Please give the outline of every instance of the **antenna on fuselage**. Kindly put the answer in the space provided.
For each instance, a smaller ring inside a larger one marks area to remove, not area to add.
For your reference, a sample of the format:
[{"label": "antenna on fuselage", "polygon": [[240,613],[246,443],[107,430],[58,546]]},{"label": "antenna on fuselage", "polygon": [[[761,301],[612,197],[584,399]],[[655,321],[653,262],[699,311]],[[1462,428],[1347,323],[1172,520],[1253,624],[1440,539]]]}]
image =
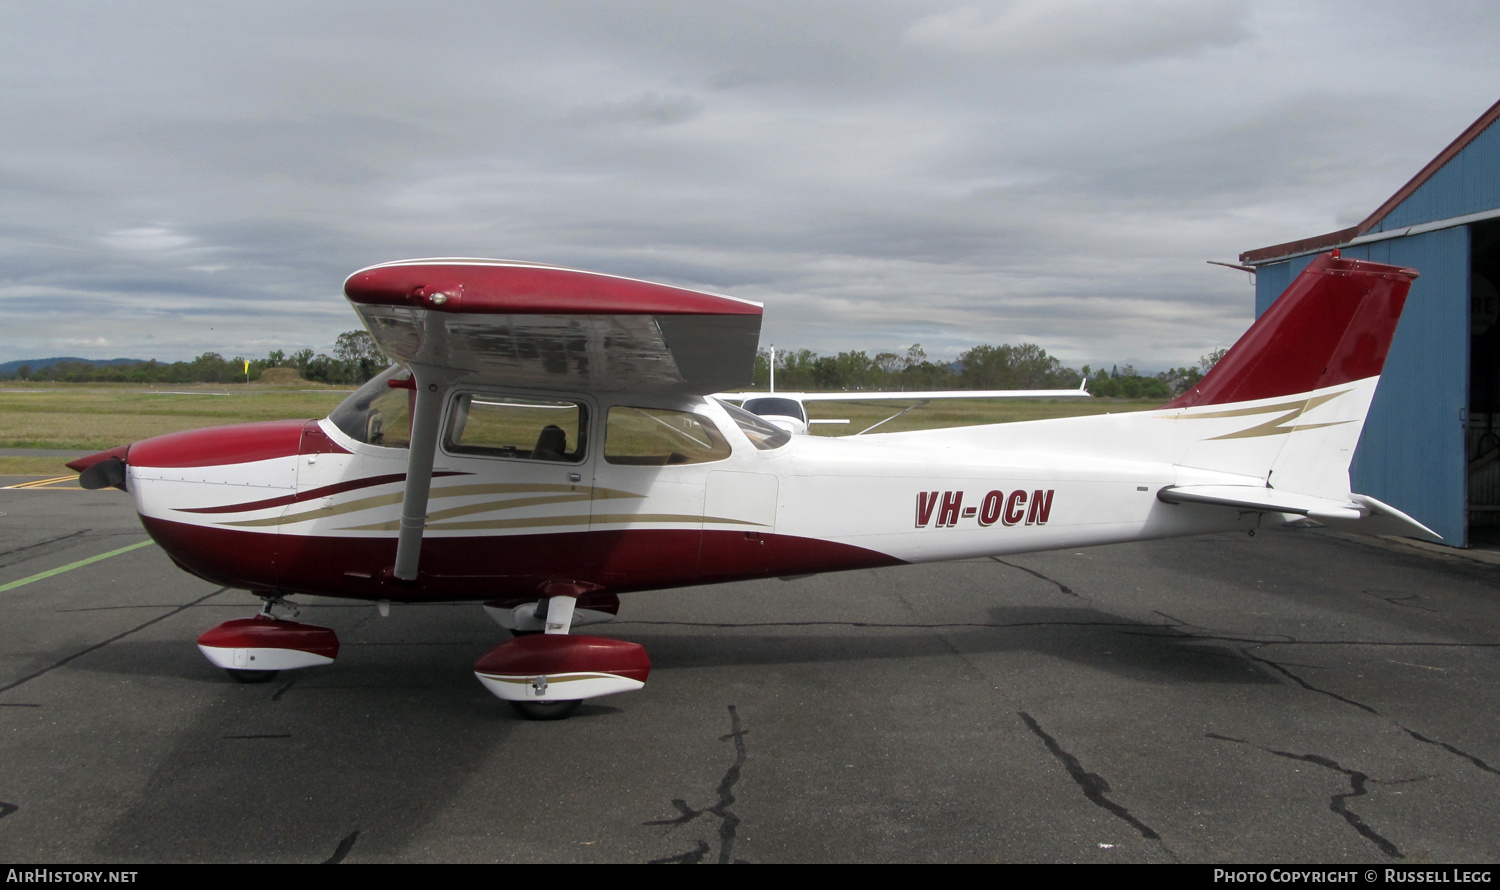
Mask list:
[{"label": "antenna on fuselage", "polygon": [[774,344],[770,344],[769,371],[769,385],[768,389],[769,393],[774,393],[775,389],[774,381],[775,375],[775,349]]}]

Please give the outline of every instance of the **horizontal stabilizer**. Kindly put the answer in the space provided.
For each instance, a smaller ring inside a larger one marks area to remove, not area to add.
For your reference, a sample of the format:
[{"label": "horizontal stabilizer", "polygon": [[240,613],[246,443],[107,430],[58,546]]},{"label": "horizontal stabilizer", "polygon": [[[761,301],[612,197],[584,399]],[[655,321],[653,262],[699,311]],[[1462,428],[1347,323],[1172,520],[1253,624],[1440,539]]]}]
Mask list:
[{"label": "horizontal stabilizer", "polygon": [[1441,542],[1441,536],[1401,511],[1369,496],[1354,494],[1346,501],[1256,486],[1216,485],[1169,486],[1158,492],[1158,500],[1171,504],[1189,503],[1230,507],[1242,510],[1302,515],[1335,529],[1370,535],[1395,535]]},{"label": "horizontal stabilizer", "polygon": [[1167,503],[1191,503],[1224,506],[1261,512],[1275,512],[1303,515],[1316,520],[1335,519],[1358,520],[1365,516],[1361,505],[1351,501],[1341,501],[1258,486],[1218,485],[1169,486],[1158,492],[1158,499]]}]

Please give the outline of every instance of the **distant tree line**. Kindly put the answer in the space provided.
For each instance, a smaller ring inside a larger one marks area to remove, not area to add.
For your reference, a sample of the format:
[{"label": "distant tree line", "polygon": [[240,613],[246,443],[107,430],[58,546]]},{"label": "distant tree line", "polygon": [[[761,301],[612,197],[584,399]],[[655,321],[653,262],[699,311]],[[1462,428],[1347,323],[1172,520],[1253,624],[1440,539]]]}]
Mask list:
[{"label": "distant tree line", "polygon": [[[986,389],[1074,389],[1087,376],[1089,393],[1105,397],[1168,399],[1194,386],[1226,351],[1221,349],[1201,358],[1197,366],[1176,368],[1150,376],[1140,375],[1131,364],[1096,370],[1086,365],[1081,370],[1065,367],[1037,344],[1025,343],[1018,345],[980,345],[961,353],[954,363],[933,363],[918,343],[901,354],[883,351],[872,357],[862,350],[823,357],[809,350],[778,350],[775,356],[777,389],[791,391],[899,391]],[[769,386],[771,356],[767,349],[757,355],[753,386],[762,390]]]},{"label": "distant tree line", "polygon": [[387,366],[388,362],[367,332],[358,330],[342,333],[337,339],[332,356],[303,349],[288,355],[282,350],[273,350],[263,358],[248,359],[242,355],[227,359],[218,353],[206,352],[192,360],[167,363],[154,360],[131,363],[99,364],[86,361],[60,361],[36,370],[22,364],[10,379],[61,382],[102,382],[156,384],[213,383],[240,383],[258,380],[267,369],[281,367],[294,369],[304,380],[329,384],[359,384],[368,380]]},{"label": "distant tree line", "polygon": [[[961,353],[955,362],[934,363],[918,343],[902,353],[851,351],[824,357],[807,349],[776,351],[776,388],[791,391],[897,391],[987,389],[1072,389],[1087,376],[1089,393],[1104,397],[1167,399],[1195,385],[1226,351],[1221,349],[1201,358],[1197,366],[1176,368],[1150,376],[1139,375],[1131,364],[1096,370],[1086,365],[1080,370],[1066,367],[1036,344],[980,345]],[[27,380],[66,382],[107,382],[157,384],[246,382],[246,357],[227,358],[209,351],[190,361],[167,363],[152,361],[106,365],[82,361],[62,361],[34,370],[24,365],[12,377]],[[360,384],[371,378],[388,364],[367,332],[360,330],[339,334],[332,357],[305,349],[289,354],[275,349],[263,358],[248,359],[248,380],[255,381],[269,368],[293,368],[305,380],[329,384]],[[762,349],[755,360],[754,387],[764,389],[769,386],[771,353]]]}]

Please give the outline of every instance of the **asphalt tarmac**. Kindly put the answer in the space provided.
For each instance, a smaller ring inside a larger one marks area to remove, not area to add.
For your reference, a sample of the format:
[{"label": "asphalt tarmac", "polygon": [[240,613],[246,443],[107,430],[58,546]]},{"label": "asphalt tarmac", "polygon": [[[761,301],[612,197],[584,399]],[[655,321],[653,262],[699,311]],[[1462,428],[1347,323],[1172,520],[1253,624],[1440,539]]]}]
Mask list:
[{"label": "asphalt tarmac", "polygon": [[474,605],[397,606],[383,619],[372,605],[303,597],[302,620],[336,628],[344,647],[336,664],[240,686],[199,656],[194,639],[214,623],[255,613],[257,600],[181,573],[141,531],[125,494],[46,488],[0,490],[0,862],[665,862],[1496,863],[1500,850],[1500,567],[1466,558],[1314,531],[1243,534],[628,595],[619,621],[596,632],[644,643],[655,667],[645,690],[592,701],[565,722],[527,722],[482,690],[471,664],[506,635]]}]

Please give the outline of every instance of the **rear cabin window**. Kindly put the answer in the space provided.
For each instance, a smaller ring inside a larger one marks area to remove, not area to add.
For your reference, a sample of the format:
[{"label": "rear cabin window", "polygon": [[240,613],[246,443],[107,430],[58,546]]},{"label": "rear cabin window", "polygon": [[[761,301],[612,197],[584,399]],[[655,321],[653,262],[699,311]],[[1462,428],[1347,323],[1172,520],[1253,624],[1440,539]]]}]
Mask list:
[{"label": "rear cabin window", "polygon": [[454,402],[445,442],[448,453],[575,463],[582,461],[586,454],[586,407],[578,402],[545,400],[526,397],[483,394],[460,394]]},{"label": "rear cabin window", "polygon": [[716,400],[745,434],[755,448],[765,451],[775,450],[790,442],[791,434],[785,430],[772,424],[761,417],[727,401]]},{"label": "rear cabin window", "polygon": [[658,466],[712,462],[727,459],[731,453],[730,446],[710,421],[691,413],[667,409],[617,406],[609,409],[605,439],[605,460],[610,464]]}]

